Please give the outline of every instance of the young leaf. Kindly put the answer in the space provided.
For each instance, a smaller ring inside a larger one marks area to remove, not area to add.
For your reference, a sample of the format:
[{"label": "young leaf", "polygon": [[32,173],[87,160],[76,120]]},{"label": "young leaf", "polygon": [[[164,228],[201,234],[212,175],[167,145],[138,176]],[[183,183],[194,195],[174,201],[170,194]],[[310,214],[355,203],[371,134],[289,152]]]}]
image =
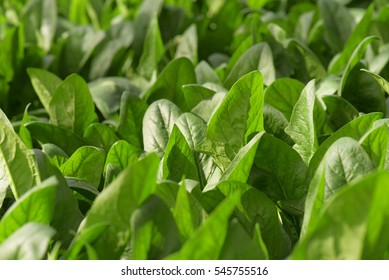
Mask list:
[{"label": "young leaf", "polygon": [[166,99],[170,100],[176,104],[180,109],[187,112],[190,108],[187,108],[182,90],[182,86],[186,84],[194,84],[196,80],[193,63],[189,59],[182,57],[173,60],[166,66],[158,77],[156,82],[147,91],[144,95],[144,99],[149,103],[159,99]]},{"label": "young leaf", "polygon": [[285,128],[285,132],[292,138],[295,143],[293,147],[300,155],[305,163],[308,164],[308,163],[315,152],[319,145],[318,140],[318,135],[320,132],[320,126],[324,124],[323,120],[325,117],[325,113],[321,105],[317,100],[315,94],[315,82],[313,81],[309,82],[302,92],[293,110],[290,120],[290,124]]},{"label": "young leaf", "polygon": [[180,248],[179,233],[174,219],[170,210],[162,200],[158,196],[152,195],[137,209],[134,212],[131,218],[132,238],[132,256],[134,260],[157,259],[161,259],[174,252]]},{"label": "young leaf", "polygon": [[191,60],[194,65],[196,65],[198,60],[197,55],[198,42],[197,37],[197,29],[195,24],[191,24],[187,29],[182,35],[179,39],[179,43],[178,44],[175,56],[176,58],[181,57],[186,57],[190,60]]},{"label": "young leaf", "polygon": [[389,204],[387,198],[389,194],[387,186],[389,181],[388,172],[378,172],[365,177],[358,181],[348,185],[334,195],[324,208],[321,214],[317,218],[318,222],[312,230],[296,247],[292,254],[291,259],[383,259],[388,248],[389,240],[386,231],[388,227]]},{"label": "young leaf", "polygon": [[63,82],[59,77],[52,73],[42,69],[34,68],[28,68],[27,71],[34,89],[46,111],[49,112],[49,105],[57,87]]},{"label": "young leaf", "polygon": [[312,179],[306,201],[305,213],[303,227],[303,232],[308,233],[318,222],[318,216],[323,206],[326,205],[326,201],[340,188],[373,171],[374,167],[373,164],[368,155],[361,145],[354,138],[345,137],[341,138],[331,145],[322,161],[321,165],[315,175]]},{"label": "young leaf", "polygon": [[101,149],[89,146],[83,146],[74,152],[72,156],[60,167],[62,174],[67,177],[73,177],[85,180],[97,189],[98,189],[102,172],[104,167],[105,157],[105,152]]},{"label": "young leaf", "polygon": [[86,143],[84,139],[67,129],[44,122],[33,121],[25,124],[26,127],[30,132],[33,138],[45,144],[48,143],[54,144],[59,147],[68,155],[72,154],[80,147],[86,145]]},{"label": "young leaf", "polygon": [[387,94],[389,94],[389,82],[379,75],[372,72],[366,69],[359,69],[362,71],[367,73],[373,77],[376,81]]},{"label": "young leaf", "polygon": [[200,260],[204,259],[213,260],[218,259],[228,230],[228,223],[231,215],[238,202],[239,197],[236,193],[234,195],[227,197],[210,215],[203,224],[181,248],[177,253],[171,255],[166,259],[185,259]]},{"label": "young leaf", "polygon": [[55,199],[58,182],[54,177],[45,181],[39,186],[32,189],[21,197],[17,202],[12,205],[0,221],[0,244],[16,231],[24,225],[30,222],[35,222],[45,224],[49,224],[51,221],[54,213],[55,205]]},{"label": "young leaf", "polygon": [[211,83],[217,84],[221,84],[220,78],[219,77],[215,71],[206,61],[202,60],[196,65],[195,70],[196,79],[198,84]]},{"label": "young leaf", "polygon": [[155,190],[159,159],[155,154],[150,154],[142,159],[138,162],[128,167],[96,198],[83,223],[79,228],[79,232],[83,232],[89,228],[98,224],[107,224],[107,228],[97,240],[93,242],[93,246],[97,253],[99,259],[116,259],[121,256],[130,239],[131,231],[131,226],[130,219],[133,211],[143,203]]},{"label": "young leaf", "polygon": [[121,99],[120,106],[120,116],[119,123],[117,128],[117,132],[120,137],[125,140],[129,143],[139,148],[143,148],[142,129],[142,122],[146,111],[148,106],[146,102],[141,99],[137,96],[128,92],[124,92]]},{"label": "young leaf", "polygon": [[47,250],[52,238],[55,233],[54,229],[47,225],[33,222],[31,222],[26,224],[19,229],[14,233],[0,245],[0,260],[37,260],[42,259],[45,257]]},{"label": "young leaf", "polygon": [[381,125],[374,128],[370,131],[362,138],[361,137],[360,142],[369,155],[373,163],[374,167],[380,170],[385,169],[387,170],[389,166],[389,129],[387,125]]},{"label": "young leaf", "polygon": [[114,129],[111,127],[105,124],[101,123],[93,123],[86,128],[84,134],[84,138],[87,143],[92,146],[104,149],[106,151],[108,151],[114,143],[118,141],[119,139],[116,135]]},{"label": "young leaf", "polygon": [[184,96],[185,102],[187,105],[187,109],[191,110],[203,100],[205,100],[211,98],[215,93],[216,92],[204,86],[199,85],[195,84],[190,84],[188,85],[183,85],[182,89]]},{"label": "young leaf", "polygon": [[97,120],[97,116],[94,109],[94,105],[92,97],[87,84],[78,74],[72,74],[64,80],[64,82],[59,85],[56,90],[49,105],[49,113],[51,121],[53,124],[67,129],[78,135],[83,135],[84,131],[89,125]]},{"label": "young leaf", "polygon": [[263,77],[263,83],[266,85],[270,85],[275,79],[275,69],[273,64],[273,60],[272,51],[267,43],[259,43],[261,44],[254,45],[243,54],[236,63],[226,78],[224,82],[224,87],[229,88],[242,77],[252,71],[258,70],[262,73]]},{"label": "young leaf", "polygon": [[144,44],[142,54],[137,71],[141,75],[150,80],[154,72],[158,72],[158,63],[161,59],[164,53],[164,47],[159,27],[158,23],[158,19],[155,13],[152,18],[148,27]]},{"label": "young leaf", "polygon": [[264,100],[263,93],[263,78],[259,71],[254,71],[242,77],[239,81],[235,83],[213,115],[208,124],[205,140],[197,146],[197,149],[212,156],[219,167],[225,170],[241,148],[249,141],[249,137],[254,133],[259,132],[264,130],[263,123],[263,104]]},{"label": "young leaf", "polygon": [[174,126],[166,146],[162,170],[163,178],[166,179],[172,180],[177,182],[181,181],[183,177],[190,179],[199,181],[199,176],[196,165],[196,160],[193,153],[181,131],[177,126]]},{"label": "young leaf", "polygon": [[181,113],[180,109],[173,103],[171,101],[162,99],[155,102],[150,105],[145,113],[143,120],[143,132],[144,150],[147,152],[156,152],[160,154],[164,153],[168,140],[173,129],[174,124],[177,119]]},{"label": "young leaf", "polygon": [[32,151],[28,149],[19,137],[14,131],[3,111],[0,110],[0,131],[3,131],[0,135],[0,206],[1,206],[8,187],[10,187],[15,198],[17,199],[30,190],[35,185],[40,183],[40,178],[38,173],[36,163]]}]

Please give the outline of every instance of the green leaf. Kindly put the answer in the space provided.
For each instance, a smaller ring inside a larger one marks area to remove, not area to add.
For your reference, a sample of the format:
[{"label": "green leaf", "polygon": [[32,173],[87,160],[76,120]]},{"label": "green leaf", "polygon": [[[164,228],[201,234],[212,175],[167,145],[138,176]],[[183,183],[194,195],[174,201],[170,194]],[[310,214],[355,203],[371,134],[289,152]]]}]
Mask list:
[{"label": "green leaf", "polygon": [[152,18],[148,27],[144,44],[142,54],[137,71],[141,75],[150,80],[154,72],[158,72],[158,63],[163,56],[164,52],[164,47],[159,27],[158,23],[158,19],[156,13]]},{"label": "green leaf", "polygon": [[0,245],[0,260],[36,260],[43,259],[47,252],[48,247],[55,232],[50,226],[33,222],[31,222],[26,224],[19,229]]},{"label": "green leaf", "polygon": [[266,88],[265,93],[265,103],[275,108],[284,114],[288,121],[289,121],[293,111],[293,109],[299,98],[301,93],[304,88],[304,84],[297,80],[292,79],[288,78],[280,78],[273,82],[270,86]]},{"label": "green leaf", "polygon": [[196,80],[193,63],[189,59],[182,57],[173,60],[166,66],[158,77],[155,83],[146,91],[144,95],[144,99],[149,103],[159,99],[167,99],[175,103],[180,109],[184,111],[188,111],[189,109],[186,104],[182,90],[182,86],[186,84],[194,84]]},{"label": "green leaf", "polygon": [[78,228],[83,217],[82,216],[76,199],[73,195],[73,193],[69,188],[63,176],[57,167],[53,166],[45,154],[39,150],[34,150],[36,160],[38,165],[39,173],[42,179],[48,179],[54,175],[58,181],[56,195],[54,203],[55,207],[52,220],[50,224],[57,232],[55,239],[60,241],[63,248],[65,248],[70,244],[74,237],[74,233]]},{"label": "green leaf", "polygon": [[173,129],[174,124],[181,113],[180,109],[173,103],[168,100],[163,99],[154,102],[148,107],[143,119],[143,132],[144,150],[147,152],[156,152],[159,154],[163,154],[165,150],[168,140]]},{"label": "green leaf", "polygon": [[225,98],[226,94],[225,92],[219,92],[214,94],[211,98],[200,101],[191,111],[193,113],[200,117],[202,120],[208,123],[212,116],[215,109],[216,108],[221,104],[223,99]]},{"label": "green leaf", "polygon": [[176,58],[181,57],[187,57],[195,66],[197,63],[197,59],[198,61],[197,54],[198,43],[197,34],[197,29],[195,24],[191,24],[185,31],[182,35],[182,36],[178,38],[178,44],[175,55]]},{"label": "green leaf", "polygon": [[285,132],[290,136],[295,143],[293,147],[300,155],[305,163],[307,164],[319,146],[318,139],[318,135],[320,132],[320,128],[323,123],[323,119],[325,118],[325,113],[315,95],[315,80],[309,82],[302,92],[293,110],[290,120],[290,124],[285,128]]},{"label": "green leaf", "polygon": [[51,222],[54,213],[55,205],[55,199],[58,182],[54,177],[45,181],[39,186],[35,187],[25,194],[16,202],[7,211],[0,221],[0,244],[16,231],[24,225],[30,222],[34,222],[48,224]]},{"label": "green leaf", "polygon": [[85,180],[89,182],[93,186],[98,189],[100,181],[101,175],[103,171],[105,159],[105,152],[101,149],[95,147],[89,146],[83,146],[74,152],[70,158],[59,168],[65,177],[73,177]]},{"label": "green leaf", "polygon": [[304,188],[304,184],[307,171],[307,167],[297,152],[284,142],[268,134],[264,134],[259,141],[254,161],[253,168],[251,172],[251,176],[253,180],[253,184],[275,202],[281,200],[294,198],[299,196]]},{"label": "green leaf", "polygon": [[388,227],[389,207],[388,200],[386,199],[389,195],[387,186],[389,181],[388,172],[378,172],[365,177],[358,181],[348,185],[334,195],[323,209],[318,219],[318,223],[298,245],[293,252],[291,259],[383,259],[387,250],[389,243],[387,232]]},{"label": "green leaf", "polygon": [[381,126],[375,127],[360,139],[360,142],[368,154],[373,163],[375,168],[379,170],[385,169],[388,170],[389,166],[389,129],[387,125],[382,124]]},{"label": "green leaf", "polygon": [[132,258],[136,260],[157,259],[161,259],[174,252],[180,248],[179,233],[173,217],[170,210],[162,200],[158,196],[152,195],[137,209],[134,212],[131,218],[132,238]]},{"label": "green leaf", "polygon": [[42,104],[46,111],[49,112],[49,105],[57,87],[63,82],[59,77],[52,73],[48,71],[42,69],[34,68],[27,68],[27,72],[30,78],[32,85]]},{"label": "green leaf", "polygon": [[271,106],[265,103],[264,106],[264,128],[267,133],[272,135],[293,146],[293,142],[291,138],[285,133],[285,129],[289,124],[289,122],[283,114],[283,113]]},{"label": "green leaf", "polygon": [[91,94],[87,85],[83,78],[76,74],[72,74],[64,80],[64,82],[59,85],[56,90],[49,105],[49,113],[51,121],[53,124],[67,129],[78,135],[82,135],[87,127],[98,119],[94,109],[94,105]]},{"label": "green leaf", "polygon": [[334,132],[351,121],[359,116],[358,110],[348,102],[348,101],[341,97],[336,95],[329,95],[327,96],[323,96],[322,99],[325,104],[326,108],[327,116],[327,121],[326,125],[330,132]]},{"label": "green leaf", "polygon": [[148,107],[147,103],[135,95],[127,92],[124,92],[121,99],[119,125],[118,123],[117,131],[118,135],[129,143],[140,148],[143,148],[142,130],[142,126],[143,118]]},{"label": "green leaf", "polygon": [[356,66],[361,60],[362,59],[366,49],[373,41],[377,39],[377,37],[375,36],[370,36],[365,38],[364,38],[353,51],[353,52],[347,64],[342,76],[338,92],[338,95],[342,96],[344,90],[346,86],[347,80],[348,82],[348,77],[353,70],[354,69],[359,69],[358,70],[365,67],[361,66],[358,67],[360,68],[356,68]]},{"label": "green leaf", "polygon": [[199,181],[199,176],[196,165],[196,160],[194,156],[193,152],[179,128],[176,126],[174,126],[166,146],[162,170],[163,178],[166,179],[172,180],[177,182],[181,181],[183,177],[190,179]]},{"label": "green leaf", "polygon": [[194,195],[187,191],[185,181],[182,181],[180,186],[176,197],[176,201],[173,212],[174,217],[180,234],[180,238],[183,243],[190,238],[194,234],[196,230],[200,225],[202,220],[202,207],[198,200],[196,199]]},{"label": "green leaf", "polygon": [[238,202],[239,197],[235,194],[226,198],[209,216],[206,220],[191,237],[188,241],[183,244],[179,252],[168,256],[168,259],[179,259],[183,260],[187,259],[198,260],[214,260],[219,258],[228,229],[228,223],[231,215]]},{"label": "green leaf", "polygon": [[186,105],[189,110],[191,110],[203,100],[211,98],[215,93],[216,92],[204,86],[199,85],[195,84],[190,84],[188,85],[184,85],[182,88]]},{"label": "green leaf", "polygon": [[124,92],[130,92],[126,94],[132,94],[137,95],[140,93],[140,89],[136,86],[129,79],[121,77],[104,77],[91,82],[88,84],[94,103],[105,119],[109,119],[113,118],[121,106],[122,96]]},{"label": "green leaf", "polygon": [[105,149],[103,150],[108,151],[114,143],[118,141],[119,139],[116,135],[114,129],[107,125],[102,123],[93,123],[86,128],[84,134],[84,138],[86,142],[90,145],[100,148]]},{"label": "green leaf", "polygon": [[389,82],[379,75],[372,72],[366,69],[359,69],[362,71],[367,73],[373,77],[376,81],[387,94],[389,94]]},{"label": "green leaf", "polygon": [[34,121],[25,124],[26,127],[30,132],[33,138],[45,144],[48,143],[54,144],[59,147],[68,155],[72,154],[80,147],[86,144],[85,140],[79,136],[67,129],[47,123],[43,122]]},{"label": "green leaf", "polygon": [[373,171],[374,167],[373,164],[368,155],[361,145],[355,139],[347,137],[342,137],[332,144],[326,153],[317,171],[312,179],[306,201],[305,213],[303,227],[303,231],[306,235],[318,222],[318,216],[321,210],[331,196],[340,188]]},{"label": "green leaf", "polygon": [[108,152],[105,163],[104,171],[106,172],[107,170],[108,164],[112,164],[113,165],[120,170],[124,169],[128,166],[137,162],[138,161],[138,157],[141,151],[136,147],[133,146],[124,140],[120,140],[115,143],[112,146]]},{"label": "green leaf", "polygon": [[264,130],[263,123],[263,104],[264,100],[263,91],[263,80],[260,71],[254,71],[242,77],[239,81],[235,83],[213,115],[208,124],[205,140],[197,146],[197,149],[212,156],[219,167],[225,170],[241,148],[249,141],[249,137],[254,133],[259,132]]},{"label": "green leaf", "polygon": [[367,73],[359,70],[365,67],[362,63],[357,63],[354,67],[349,73],[348,77],[344,85],[342,93],[342,97],[351,103],[357,109],[361,112],[367,113],[372,112],[381,112],[386,114],[385,95],[382,90],[380,85],[376,82],[372,76]]},{"label": "green leaf", "polygon": [[355,119],[344,126],[334,133],[322,143],[315,153],[311,160],[309,164],[308,173],[307,179],[313,178],[312,177],[330,146],[339,139],[343,137],[350,137],[357,140],[361,139],[365,133],[369,131],[373,125],[374,122],[382,117],[382,113],[371,113],[369,114],[363,115]]},{"label": "green leaf", "polygon": [[319,12],[324,24],[325,32],[329,44],[334,54],[335,53],[340,52],[343,48],[351,33],[354,27],[355,23],[354,19],[350,12],[350,10],[333,0],[318,0],[318,6]]},{"label": "green leaf", "polygon": [[273,60],[272,51],[267,43],[261,43],[253,46],[244,53],[235,64],[229,73],[224,82],[225,87],[229,88],[242,77],[252,71],[258,70],[262,73],[263,77],[263,83],[266,85],[270,85],[275,79],[275,69],[273,64]]},{"label": "green leaf", "polygon": [[233,220],[230,224],[226,238],[220,255],[220,259],[225,260],[254,260],[267,259],[267,252],[266,247],[262,248],[260,247],[258,242],[251,238],[249,234],[247,233],[243,227],[237,220]]},{"label": "green leaf", "polygon": [[49,144],[42,144],[42,152],[43,152],[49,157],[50,161],[54,166],[59,167],[69,158],[67,154],[60,148],[57,146],[53,144],[47,143]]},{"label": "green leaf", "polygon": [[329,74],[337,74],[341,72],[346,66],[358,44],[368,36],[372,23],[372,17],[374,10],[374,6],[375,5],[371,4],[358,24],[356,25],[348,39],[340,55],[329,67]]},{"label": "green leaf", "polygon": [[40,183],[40,178],[38,173],[36,163],[32,151],[28,149],[19,137],[14,131],[3,111],[0,110],[0,128],[1,132],[0,137],[0,205],[2,205],[8,187],[10,187],[15,198],[17,199],[21,196],[26,193],[35,185]]},{"label": "green leaf", "polygon": [[32,149],[33,147],[32,139],[31,134],[25,126],[25,124],[31,121],[33,119],[29,116],[28,111],[28,110],[31,104],[28,104],[25,109],[22,120],[21,121],[19,131],[19,135],[22,140],[26,146],[27,148]]},{"label": "green leaf", "polygon": [[196,65],[195,70],[196,79],[198,84],[210,83],[221,84],[220,78],[219,77],[216,73],[215,71],[206,61],[202,60]]},{"label": "green leaf", "polygon": [[102,236],[92,244],[98,255],[98,259],[118,259],[122,254],[131,237],[131,228],[130,219],[133,212],[137,208],[155,191],[157,174],[160,159],[154,154],[150,154],[142,159],[138,162],[128,167],[96,198],[83,223],[79,229],[80,233],[95,225],[103,223],[107,225],[107,230],[103,232]]}]

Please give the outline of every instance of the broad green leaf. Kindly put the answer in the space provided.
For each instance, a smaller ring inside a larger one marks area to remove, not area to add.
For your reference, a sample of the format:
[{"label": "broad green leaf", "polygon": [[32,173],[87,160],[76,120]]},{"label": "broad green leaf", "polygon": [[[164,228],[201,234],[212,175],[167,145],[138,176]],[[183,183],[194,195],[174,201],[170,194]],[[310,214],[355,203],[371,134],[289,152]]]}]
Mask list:
[{"label": "broad green leaf", "polygon": [[75,151],[72,155],[60,168],[62,174],[66,177],[73,177],[85,180],[98,189],[100,181],[101,175],[103,171],[106,153],[103,150],[95,147],[89,146],[83,146]]},{"label": "broad green leaf", "polygon": [[76,199],[73,195],[73,193],[69,188],[63,176],[57,167],[53,166],[45,154],[39,150],[34,150],[36,160],[38,165],[39,173],[42,179],[48,179],[54,175],[58,181],[55,200],[54,202],[55,206],[53,217],[50,225],[56,229],[57,233],[55,239],[60,241],[63,248],[66,248],[70,243],[74,237],[74,233],[79,226],[82,219],[82,216]]},{"label": "broad green leaf", "polygon": [[129,143],[140,148],[143,148],[142,129],[142,124],[143,118],[148,106],[147,103],[135,95],[127,92],[124,92],[121,99],[119,125],[118,123],[117,132],[120,137],[125,140]]},{"label": "broad green leaf", "polygon": [[99,123],[93,123],[86,128],[84,134],[84,138],[86,142],[90,145],[100,148],[105,149],[103,150],[108,151],[114,143],[118,141],[120,139],[115,135],[115,130],[111,127],[105,124]]},{"label": "broad green leaf", "polygon": [[155,83],[145,92],[144,96],[145,100],[149,103],[159,99],[167,99],[175,103],[181,110],[186,111],[190,110],[187,107],[182,90],[182,86],[186,84],[194,84],[196,80],[193,63],[189,59],[182,57],[173,60],[166,66],[158,77]]},{"label": "broad green leaf", "polygon": [[389,181],[388,172],[377,172],[348,185],[334,195],[317,217],[318,222],[314,228],[301,241],[295,248],[292,254],[291,259],[383,259],[388,248],[389,242],[387,232],[388,227],[389,207],[387,198],[389,195],[387,186]]},{"label": "broad green leaf", "polygon": [[136,260],[157,259],[161,259],[174,252],[180,248],[179,233],[174,219],[170,210],[163,201],[158,196],[152,195],[137,209],[134,212],[131,218],[132,238],[132,258]]},{"label": "broad green leaf", "polygon": [[49,157],[50,161],[54,166],[59,167],[69,158],[67,154],[60,148],[54,144],[46,143],[48,144],[42,144],[42,152],[43,152]]},{"label": "broad green leaf", "polygon": [[389,94],[389,82],[379,75],[372,72],[366,69],[359,69],[362,71],[367,73],[373,77],[376,81],[387,94]]},{"label": "broad green leaf", "polygon": [[230,223],[229,228],[222,250],[219,258],[225,260],[255,260],[268,259],[266,247],[262,248],[260,247],[258,242],[249,235],[240,223],[236,220],[232,220]]},{"label": "broad green leaf", "polygon": [[178,40],[178,44],[175,55],[176,58],[181,57],[187,57],[195,66],[197,63],[197,59],[198,61],[197,55],[198,51],[197,50],[198,46],[197,33],[197,29],[195,24],[191,24]]},{"label": "broad green leaf", "polygon": [[28,110],[31,104],[28,104],[25,109],[22,120],[21,121],[19,131],[19,136],[22,140],[24,144],[25,144],[27,148],[32,149],[33,147],[32,139],[31,134],[25,126],[25,124],[31,121],[33,119],[29,116],[28,111]]},{"label": "broad green leaf", "polygon": [[46,111],[49,112],[49,105],[57,87],[63,82],[59,77],[52,73],[42,69],[34,68],[27,68],[27,72],[30,78],[32,85],[42,104]]},{"label": "broad green leaf", "polygon": [[80,233],[95,225],[103,223],[107,225],[107,230],[103,232],[102,236],[92,244],[98,255],[99,259],[116,259],[120,257],[131,236],[131,228],[130,219],[133,212],[138,207],[155,191],[157,174],[160,159],[154,154],[150,154],[142,159],[138,162],[128,167],[97,197],[79,229]]},{"label": "broad green leaf", "polygon": [[140,151],[137,147],[133,146],[124,140],[119,140],[118,142],[114,143],[108,152],[105,163],[104,171],[105,170],[106,172],[108,164],[112,164],[113,165],[120,170],[124,169],[128,166],[138,161],[138,157],[140,153]]},{"label": "broad green leaf", "polygon": [[347,101],[343,98],[336,95],[329,95],[327,96],[323,96],[322,99],[326,106],[327,118],[326,128],[330,130],[330,132],[334,132],[351,121],[359,116],[359,111]]},{"label": "broad green leaf", "polygon": [[292,79],[288,78],[280,78],[273,82],[270,86],[266,88],[265,93],[265,103],[275,108],[284,114],[288,121],[289,121],[292,114],[293,109],[299,98],[301,93],[304,88],[304,84],[297,80]]},{"label": "broad green leaf", "polygon": [[320,127],[324,124],[323,120],[325,117],[324,111],[317,99],[315,95],[315,80],[309,82],[302,92],[299,99],[295,105],[290,120],[290,124],[285,128],[285,132],[290,136],[295,143],[293,147],[300,155],[305,163],[307,164],[319,146],[318,139],[318,135],[320,132]]},{"label": "broad green leaf", "polygon": [[225,197],[229,197],[239,194],[239,199],[235,213],[240,222],[248,233],[254,234],[256,224],[259,224],[261,235],[268,251],[270,259],[281,259],[287,256],[291,248],[291,244],[289,238],[286,234],[280,222],[277,207],[265,194],[250,186],[244,183],[233,181],[222,181],[213,191],[205,192],[201,200],[202,204],[205,203],[211,199],[210,207],[213,208]]},{"label": "broad green leaf", "polygon": [[265,103],[264,106],[264,128],[267,133],[272,135],[293,146],[293,142],[289,135],[285,133],[285,129],[289,124],[289,122],[281,111]]},{"label": "broad green leaf", "polygon": [[196,80],[198,84],[210,83],[221,84],[220,78],[219,77],[216,73],[215,71],[206,61],[202,60],[197,64],[195,68]]},{"label": "broad green leaf", "polygon": [[[357,64],[360,63],[361,59],[362,59],[366,49],[373,41],[377,39],[378,38],[374,36],[370,36],[365,38],[364,38],[353,51],[353,52],[347,64],[342,76],[338,92],[338,95],[343,95],[343,92],[345,87],[348,80],[348,77],[353,70],[354,69],[355,69]],[[367,68],[362,66],[358,70],[362,68]]]},{"label": "broad green leaf", "polygon": [[306,201],[305,213],[303,227],[303,233],[306,234],[318,223],[318,216],[321,210],[331,196],[340,188],[373,171],[374,170],[374,166],[368,155],[361,145],[355,139],[347,137],[342,137],[332,144],[326,153],[317,171],[311,181]]},{"label": "broad green leaf", "polygon": [[354,67],[349,73],[347,80],[345,82],[342,92],[342,97],[351,103],[358,111],[366,113],[373,112],[379,112],[386,113],[385,96],[380,85],[379,85],[371,75],[363,71],[360,71],[360,69],[366,67],[361,63],[357,63]]},{"label": "broad green leaf", "polygon": [[129,92],[130,94],[139,95],[140,89],[132,83],[129,79],[121,77],[103,77],[89,83],[88,86],[92,95],[93,100],[96,106],[103,116],[107,119],[111,119],[117,112],[120,109],[121,105],[122,96],[124,92]]},{"label": "broad green leaf", "polygon": [[164,179],[172,180],[178,182],[185,178],[199,181],[199,176],[196,164],[196,160],[194,154],[192,150],[179,128],[175,125],[172,131],[166,146],[162,170],[162,175]]},{"label": "broad green leaf", "polygon": [[389,129],[387,125],[381,125],[374,128],[370,131],[362,138],[360,140],[361,145],[362,145],[368,154],[373,163],[374,167],[380,170],[384,169],[387,170],[389,166]]},{"label": "broad green leaf", "polygon": [[51,121],[53,124],[67,129],[78,135],[82,135],[87,127],[93,122],[97,121],[93,100],[87,84],[82,77],[76,74],[72,74],[63,81],[56,89],[49,106],[49,113]]},{"label": "broad green leaf", "polygon": [[84,145],[87,145],[84,139],[67,129],[47,123],[43,122],[33,121],[25,124],[26,127],[30,132],[33,138],[45,144],[48,143],[54,144],[61,148],[67,155],[73,154],[75,150]]},{"label": "broad green leaf", "polygon": [[272,51],[267,43],[261,43],[253,46],[244,53],[239,59],[229,73],[224,82],[225,88],[231,88],[235,82],[236,82],[242,77],[250,72],[255,70],[259,70],[263,76],[263,83],[266,85],[270,85],[275,79],[275,69],[273,64],[273,60]]},{"label": "broad green leaf", "polygon": [[346,66],[354,51],[357,47],[359,43],[369,35],[369,31],[371,27],[372,17],[375,5],[371,4],[358,24],[356,25],[347,41],[341,54],[336,60],[336,61],[330,64],[328,73],[333,74],[337,74],[341,72]]},{"label": "broad green leaf", "polygon": [[159,154],[163,154],[166,148],[167,143],[171,133],[173,129],[174,124],[180,115],[181,111],[175,104],[168,100],[163,99],[153,102],[147,109],[144,115],[143,122],[143,126],[142,130],[143,134],[144,150],[147,152],[156,152]]},{"label": "broad green leaf", "polygon": [[298,197],[304,188],[304,183],[307,171],[307,167],[297,152],[284,142],[268,134],[264,134],[259,141],[251,173],[252,183],[260,190],[275,202],[281,200],[289,199]]},{"label": "broad green leaf", "polygon": [[[324,78],[327,74],[325,69],[320,60],[313,51],[312,51],[305,45],[299,41],[295,39],[288,39],[285,41],[287,46],[287,50],[292,58],[292,63],[297,65],[296,70],[296,76],[300,77],[301,80],[320,79]],[[305,65],[303,68],[301,64]]]},{"label": "broad green leaf", "polygon": [[47,225],[33,222],[31,222],[26,224],[19,229],[14,233],[0,245],[0,260],[39,260],[45,258],[48,248],[52,238],[55,233],[54,229]]},{"label": "broad green leaf", "polygon": [[211,98],[215,93],[216,92],[204,86],[199,85],[195,84],[190,84],[188,85],[184,85],[182,88],[186,105],[189,110],[191,110],[203,100]]},{"label": "broad green leaf", "polygon": [[156,13],[152,18],[148,27],[144,43],[142,54],[137,71],[140,75],[150,80],[154,72],[158,72],[158,63],[161,59],[164,53],[164,47],[159,27]]},{"label": "broad green leaf", "polygon": [[212,116],[216,108],[217,109],[221,104],[223,99],[225,98],[226,94],[225,92],[218,92],[213,95],[210,99],[205,99],[199,102],[191,111],[193,113],[200,117],[202,120],[208,123]]},{"label": "broad green leaf", "polygon": [[32,189],[26,193],[16,202],[7,211],[0,221],[0,244],[17,230],[27,223],[32,222],[47,224],[51,222],[54,213],[55,205],[55,200],[58,182],[54,177],[45,181],[40,185]]},{"label": "broad green leaf", "polygon": [[92,28],[92,26],[77,26],[70,29],[67,36],[62,48],[61,56],[59,56],[58,65],[57,65],[60,76],[67,76],[73,73],[79,73],[86,64],[87,63],[96,47],[101,43],[105,36],[104,31],[97,31]]},{"label": "broad green leaf", "polygon": [[0,109],[0,129],[2,132],[0,136],[0,206],[2,205],[7,189],[10,187],[15,198],[17,199],[27,192],[35,185],[40,183],[40,178],[37,170],[37,166],[32,151],[28,149],[19,137],[9,125],[9,120],[3,121],[7,118],[4,113]]},{"label": "broad green leaf", "polygon": [[349,9],[333,0],[318,0],[318,9],[324,25],[326,37],[331,48],[334,53],[340,52],[343,48],[347,41],[354,27],[355,23],[354,19]]},{"label": "broad green leaf", "polygon": [[180,235],[181,242],[184,242],[189,239],[196,230],[200,225],[202,220],[202,206],[193,194],[189,193],[186,188],[185,181],[183,181],[180,185],[177,195],[173,213]]},{"label": "broad green leaf", "polygon": [[369,131],[372,127],[374,122],[382,117],[382,113],[372,113],[363,115],[351,121],[347,124],[334,133],[322,143],[315,153],[311,160],[309,164],[307,179],[309,181],[312,177],[330,146],[339,139],[343,137],[350,137],[359,140],[362,138],[365,133]]},{"label": "broad green leaf", "polygon": [[263,123],[263,104],[264,100],[263,91],[263,79],[260,71],[254,71],[242,77],[239,81],[234,84],[218,108],[213,114],[211,120],[209,121],[205,140],[197,146],[197,149],[212,156],[219,167],[225,170],[241,148],[249,141],[249,137],[254,133],[259,132],[264,130]]},{"label": "broad green leaf", "polygon": [[237,194],[235,194],[226,198],[209,216],[191,237],[188,241],[183,244],[181,248],[177,253],[171,255],[166,259],[179,259],[183,260],[187,259],[198,260],[213,260],[218,259],[224,243],[227,234],[229,219],[237,204],[239,198]]}]

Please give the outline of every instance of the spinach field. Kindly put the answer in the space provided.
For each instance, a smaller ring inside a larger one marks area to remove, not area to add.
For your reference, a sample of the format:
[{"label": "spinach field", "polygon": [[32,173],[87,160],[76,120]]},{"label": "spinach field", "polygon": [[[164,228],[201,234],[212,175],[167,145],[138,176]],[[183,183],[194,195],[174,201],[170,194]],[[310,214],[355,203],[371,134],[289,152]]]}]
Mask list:
[{"label": "spinach field", "polygon": [[143,0],[1,0],[0,9],[0,259],[302,259],[389,259],[389,134],[388,101],[389,85],[389,3],[384,0],[369,1],[357,0]]}]

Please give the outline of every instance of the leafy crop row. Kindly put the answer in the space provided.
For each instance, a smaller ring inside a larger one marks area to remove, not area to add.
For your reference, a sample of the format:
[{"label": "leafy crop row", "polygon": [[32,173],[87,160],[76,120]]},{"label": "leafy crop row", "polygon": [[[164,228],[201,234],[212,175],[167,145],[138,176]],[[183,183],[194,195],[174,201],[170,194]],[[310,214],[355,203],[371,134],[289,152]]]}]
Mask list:
[{"label": "leafy crop row", "polygon": [[321,0],[315,1],[262,1],[98,0],[29,0],[2,0],[0,8],[0,259],[388,259],[389,255],[389,124],[387,117],[387,94],[389,90],[389,5],[384,1]]}]

